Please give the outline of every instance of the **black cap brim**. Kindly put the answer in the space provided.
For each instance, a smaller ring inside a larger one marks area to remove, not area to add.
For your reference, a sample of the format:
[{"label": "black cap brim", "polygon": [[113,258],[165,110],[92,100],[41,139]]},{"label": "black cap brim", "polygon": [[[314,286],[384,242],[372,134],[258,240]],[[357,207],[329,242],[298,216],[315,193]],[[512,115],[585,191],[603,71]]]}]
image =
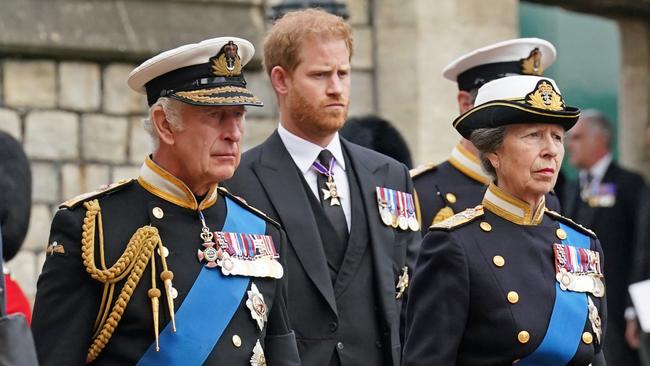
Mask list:
[{"label": "black cap brim", "polygon": [[209,88],[174,92],[167,96],[188,104],[200,106],[236,106],[240,105],[247,106],[264,106],[263,102],[250,91],[246,88],[238,86],[218,86]]}]

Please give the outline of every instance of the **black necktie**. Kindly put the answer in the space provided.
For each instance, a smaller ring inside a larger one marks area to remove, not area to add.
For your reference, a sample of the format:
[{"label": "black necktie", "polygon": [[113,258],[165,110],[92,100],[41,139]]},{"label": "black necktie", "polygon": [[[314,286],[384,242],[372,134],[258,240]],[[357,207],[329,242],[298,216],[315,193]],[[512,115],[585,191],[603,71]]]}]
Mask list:
[{"label": "black necktie", "polygon": [[[344,256],[349,235],[346,218],[343,209],[341,205],[331,205],[332,198],[325,199],[323,190],[330,191],[327,185],[328,179],[324,174],[317,173],[317,183],[319,196],[322,207],[327,217],[331,223],[340,240],[338,243],[324,243],[326,253],[335,266],[338,268]],[[331,152],[327,150],[322,150],[318,157],[318,161],[329,171],[333,156]],[[348,196],[342,199],[349,199]],[[334,182],[332,175],[332,182]]]}]

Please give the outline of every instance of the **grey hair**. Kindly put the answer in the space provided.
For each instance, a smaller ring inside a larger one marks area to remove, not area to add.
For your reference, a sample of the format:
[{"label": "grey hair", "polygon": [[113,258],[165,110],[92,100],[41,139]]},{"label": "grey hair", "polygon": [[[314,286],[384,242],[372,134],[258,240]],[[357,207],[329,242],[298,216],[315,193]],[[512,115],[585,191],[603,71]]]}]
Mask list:
[{"label": "grey hair", "polygon": [[162,107],[164,114],[174,129],[178,130],[182,130],[183,126],[181,116],[181,109],[184,103],[168,97],[160,97],[149,109],[149,117],[142,120],[142,125],[144,129],[149,135],[151,139],[152,151],[156,151],[158,149],[160,142],[160,138],[156,130],[153,125],[153,112],[158,106]]},{"label": "grey hair", "polygon": [[611,149],[613,144],[614,136],[614,130],[612,124],[605,114],[597,110],[593,109],[588,109],[581,112],[580,116],[580,120],[585,121],[586,125],[593,131],[602,133],[605,138],[607,146]]},{"label": "grey hair", "polygon": [[485,171],[491,175],[494,180],[496,180],[496,170],[487,157],[488,153],[493,153],[501,147],[505,137],[506,127],[504,126],[493,128],[481,128],[473,131],[470,136],[470,140],[478,150],[481,164]]}]

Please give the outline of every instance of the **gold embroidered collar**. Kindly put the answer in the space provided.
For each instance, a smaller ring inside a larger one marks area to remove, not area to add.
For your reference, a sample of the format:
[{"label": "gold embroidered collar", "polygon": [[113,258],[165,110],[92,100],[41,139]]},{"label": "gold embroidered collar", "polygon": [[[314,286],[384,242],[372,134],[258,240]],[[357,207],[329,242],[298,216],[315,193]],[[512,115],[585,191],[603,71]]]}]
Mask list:
[{"label": "gold embroidered collar", "polygon": [[140,175],[137,180],[142,187],[151,193],[167,201],[182,207],[194,210],[207,208],[215,204],[218,196],[216,183],[211,187],[203,200],[199,204],[195,196],[187,186],[180,180],[155,163],[150,157],[147,157],[140,170]]},{"label": "gold embroidered collar", "polygon": [[452,150],[449,160],[450,164],[467,176],[479,182],[487,185],[493,180],[483,169],[478,158],[459,143]]},{"label": "gold embroidered collar", "polygon": [[535,212],[529,204],[511,195],[498,187],[492,182],[488,188],[484,196],[482,204],[487,209],[497,215],[507,220],[519,225],[539,225],[542,221],[545,208],[545,199],[544,195]]}]

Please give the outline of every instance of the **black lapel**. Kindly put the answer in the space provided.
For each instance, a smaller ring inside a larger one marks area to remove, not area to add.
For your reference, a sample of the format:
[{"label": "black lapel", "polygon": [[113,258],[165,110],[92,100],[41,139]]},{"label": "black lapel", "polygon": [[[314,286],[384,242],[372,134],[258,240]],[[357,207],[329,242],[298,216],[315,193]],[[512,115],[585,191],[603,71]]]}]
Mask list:
[{"label": "black lapel", "polygon": [[279,217],[287,234],[289,242],[303,266],[305,271],[325,298],[333,310],[337,313],[333,289],[316,221],[311,213],[309,201],[301,182],[301,178],[293,160],[283,144],[276,130],[263,144],[260,159],[251,166],[258,177]]},{"label": "black lapel", "polygon": [[394,229],[383,224],[379,215],[376,198],[376,187],[386,187],[386,177],[389,167],[387,162],[377,162],[361,147],[341,138],[342,144],[349,154],[350,161],[360,183],[361,197],[366,211],[370,236],[370,245],[372,249],[374,268],[376,274],[379,299],[388,324],[399,315],[395,313],[395,296],[386,296],[383,294],[395,294],[395,289],[392,251],[395,238]]}]

